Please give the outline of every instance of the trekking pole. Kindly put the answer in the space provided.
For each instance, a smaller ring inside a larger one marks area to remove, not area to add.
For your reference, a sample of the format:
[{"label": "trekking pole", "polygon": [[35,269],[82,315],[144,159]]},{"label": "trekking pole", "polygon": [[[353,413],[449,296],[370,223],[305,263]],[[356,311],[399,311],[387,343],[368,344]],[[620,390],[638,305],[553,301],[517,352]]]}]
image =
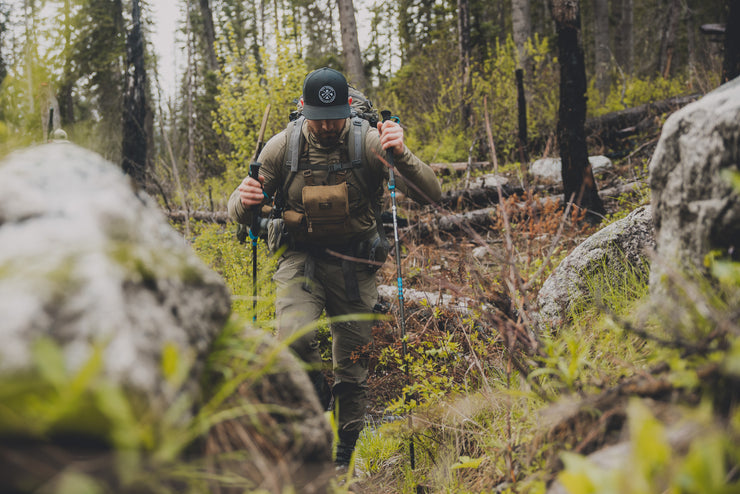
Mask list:
[{"label": "trekking pole", "polygon": [[[261,219],[259,213],[262,205],[258,204],[252,207],[252,222],[249,231],[249,236],[251,240],[252,250],[252,270],[253,292],[253,321],[256,321],[257,289],[257,242],[260,230]],[[261,164],[257,160],[262,149],[264,136],[271,106],[268,104],[265,111],[261,125],[257,144],[253,158],[249,166],[248,176],[259,182],[259,172]]]},{"label": "trekking pole", "polygon": [[[394,243],[397,272],[398,300],[399,300],[399,315],[401,332],[402,352],[402,357],[404,364],[404,370],[408,383],[410,378],[410,374],[407,359],[407,340],[405,324],[403,287],[400,244],[398,230],[397,212],[396,189],[394,167],[394,158],[392,149],[388,149],[386,153],[386,158],[389,168],[389,175],[388,188],[391,196],[392,206],[392,217],[394,237]],[[410,466],[413,471],[415,468],[415,450],[413,437],[412,433],[409,443]],[[382,110],[381,114],[383,121],[391,119],[398,122],[397,117],[391,117],[391,112],[388,110]],[[410,412],[408,418],[409,426],[413,433],[413,425]],[[404,393],[404,404],[406,404],[408,399],[408,393]]]}]

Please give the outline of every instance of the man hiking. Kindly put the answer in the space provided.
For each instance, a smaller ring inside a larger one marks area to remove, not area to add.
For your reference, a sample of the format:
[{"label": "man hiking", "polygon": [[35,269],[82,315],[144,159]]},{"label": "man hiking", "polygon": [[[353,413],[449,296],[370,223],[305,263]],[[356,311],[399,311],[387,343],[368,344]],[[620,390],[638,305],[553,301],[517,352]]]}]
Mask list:
[{"label": "man hiking", "polygon": [[247,176],[229,198],[229,216],[238,223],[250,225],[260,206],[273,200],[282,217],[271,222],[268,231],[268,244],[273,251],[284,247],[274,278],[277,287],[276,316],[278,336],[283,340],[303,329],[304,333],[290,344],[290,348],[309,366],[309,373],[322,403],[328,407],[329,391],[320,369],[321,360],[315,331],[305,332],[306,326],[318,320],[323,310],[330,317],[359,314],[358,320],[331,322],[334,383],[332,389],[339,436],[335,462],[338,467],[348,466],[364,421],[367,398],[367,361],[362,355],[372,341],[372,321],[369,316],[378,301],[375,274],[388,252],[388,244],[379,228],[379,204],[389,172],[385,159],[388,150],[394,154],[397,189],[421,204],[440,200],[441,187],[432,169],[411,153],[405,145],[402,126],[390,120],[377,123],[377,129],[352,114],[347,81],[341,73],[329,68],[321,68],[308,74],[303,83],[302,115],[267,142],[257,161],[261,163],[258,180]]}]

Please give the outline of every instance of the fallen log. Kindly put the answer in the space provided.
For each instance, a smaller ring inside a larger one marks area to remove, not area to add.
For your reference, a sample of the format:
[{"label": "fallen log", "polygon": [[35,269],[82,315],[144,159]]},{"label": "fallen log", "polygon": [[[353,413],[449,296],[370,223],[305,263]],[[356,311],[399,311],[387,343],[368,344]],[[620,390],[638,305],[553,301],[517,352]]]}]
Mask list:
[{"label": "fallen log", "polygon": [[[490,310],[491,308],[488,304],[484,304],[472,299],[465,297],[459,297],[438,292],[429,292],[408,288],[404,288],[403,293],[405,302],[428,305],[430,307],[442,307],[450,309],[457,312],[466,313],[471,309]],[[377,288],[380,296],[385,299],[390,300],[397,300],[398,294],[398,286],[380,285]]]},{"label": "fallen log", "polygon": [[[433,221],[420,221],[407,227],[401,217],[399,225],[403,231],[412,232],[420,238],[424,238],[436,231],[451,233],[461,230],[464,224],[478,231],[483,230],[496,223],[497,207],[494,206],[456,214],[450,214],[442,216]],[[175,222],[183,222],[188,217],[192,220],[212,222],[225,225],[231,221],[226,211],[177,211],[164,211],[169,220]],[[636,192],[643,184],[641,180],[601,190],[599,194],[602,198],[613,197],[629,192]],[[475,199],[482,201],[483,196],[494,198],[487,204],[498,204],[498,194],[496,189],[485,188],[475,192],[481,196]],[[563,195],[559,194],[540,198],[533,207],[535,212],[547,200],[563,201]],[[393,228],[390,215],[384,214],[383,221],[386,232],[392,232]],[[448,198],[443,197],[441,201],[443,205],[459,199],[452,199],[452,193]],[[526,203],[521,203],[516,206],[522,208],[527,207]],[[458,191],[461,196],[467,191]]]},{"label": "fallen log", "polygon": [[178,223],[183,222],[187,219],[222,224],[230,222],[227,211],[196,211],[170,210],[165,212],[165,214],[169,220]]},{"label": "fallen log", "polygon": [[[496,223],[498,206],[494,206],[458,214],[447,214],[430,221],[420,221],[402,230],[424,238],[436,232],[456,233],[465,227],[472,228],[477,231],[482,231],[489,228]],[[599,194],[601,198],[613,197],[630,192],[637,192],[643,184],[640,180],[601,190]],[[518,209],[530,208],[533,213],[539,211],[547,201],[556,201],[560,203],[565,199],[562,193],[543,197],[529,203],[523,201],[512,205]],[[387,229],[393,226],[384,225]]]},{"label": "fallen log", "polygon": [[[455,162],[453,163],[430,163],[429,165],[438,175],[451,175],[453,174],[460,175],[468,170],[468,162]],[[482,169],[488,169],[492,168],[490,162],[486,161],[479,161],[471,163],[471,170]]]},{"label": "fallen log", "polygon": [[[474,188],[454,190],[444,193],[439,202],[440,205],[448,209],[458,209],[472,207],[480,207],[492,204],[497,204],[499,201],[499,194],[497,189],[493,187],[476,187]],[[519,194],[523,192],[523,188],[515,188],[506,185],[502,189],[502,193],[505,198],[515,194]]]},{"label": "fallen log", "polygon": [[648,128],[653,125],[653,118],[668,112],[673,112],[698,99],[702,95],[694,93],[694,95],[674,97],[610,113],[597,117],[587,119],[585,123],[585,131],[587,136],[597,136],[605,143],[614,143],[618,138],[627,136]]}]

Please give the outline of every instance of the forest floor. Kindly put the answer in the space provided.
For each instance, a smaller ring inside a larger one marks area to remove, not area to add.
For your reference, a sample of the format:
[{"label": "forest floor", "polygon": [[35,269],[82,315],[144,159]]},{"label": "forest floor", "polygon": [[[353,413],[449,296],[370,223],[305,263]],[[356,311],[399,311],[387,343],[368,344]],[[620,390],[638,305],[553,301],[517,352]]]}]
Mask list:
[{"label": "forest floor", "polygon": [[[491,381],[505,382],[529,365],[537,342],[531,336],[537,291],[554,268],[577,244],[610,222],[649,202],[647,165],[658,138],[650,135],[632,154],[615,161],[612,168],[597,176],[599,190],[616,190],[628,183],[627,192],[602,196],[608,214],[599,225],[589,225],[576,210],[564,211],[560,184],[536,182],[529,176],[526,183],[518,166],[498,171],[509,180],[507,190],[517,191],[503,201],[504,215],[500,204],[467,206],[464,195],[458,195],[465,178],[451,174],[443,178],[445,194],[461,198],[443,208],[415,208],[402,201],[410,225],[400,229],[405,316],[409,363],[404,372],[400,331],[397,323],[398,297],[384,296],[395,318],[376,323],[374,346],[367,351],[370,359],[369,393],[372,406],[369,415],[371,423],[384,424],[412,411],[418,428],[417,456],[422,457],[420,473],[399,474],[399,464],[409,459],[391,455],[383,461],[361,457],[375,455],[378,445],[358,444],[359,479],[353,483],[353,492],[411,492],[409,477],[425,477],[428,492],[440,492],[439,482],[431,479],[443,447],[440,431],[446,427],[439,419],[440,409],[454,407],[462,392],[469,397],[481,390],[492,392]],[[492,485],[508,485],[519,477],[508,458],[508,466],[480,472],[478,479],[464,463],[482,452],[474,447],[457,445],[455,457],[469,480],[457,480],[457,492],[488,492]],[[586,438],[594,426],[593,418],[586,418],[582,427],[572,422],[558,433],[567,436],[569,427],[575,438],[560,437],[563,444]],[[379,284],[396,288],[397,266],[392,255],[379,273]],[[467,223],[456,214],[494,207],[496,212],[487,212],[488,220]],[[443,217],[452,218],[459,228],[435,228]],[[594,444],[606,434],[602,422],[591,435]],[[399,433],[396,427],[395,441],[409,441],[408,430]],[[364,436],[365,443],[375,443],[372,431]],[[555,470],[556,459],[545,462]],[[493,170],[480,170],[477,174],[490,174]],[[443,295],[447,304],[437,303]],[[479,491],[478,484],[490,486]],[[455,441],[468,441],[459,435]],[[468,420],[476,421],[472,412]]]},{"label": "forest floor", "polygon": [[[532,311],[537,293],[548,275],[567,254],[589,236],[616,219],[622,218],[641,205],[650,201],[647,186],[647,164],[657,141],[652,139],[634,154],[615,162],[613,168],[597,176],[599,190],[614,190],[626,184],[639,184],[618,195],[601,196],[608,214],[600,224],[590,225],[573,209],[565,219],[561,184],[548,182],[530,183],[524,190],[505,199],[512,250],[507,253],[504,222],[500,214],[489,214],[490,222],[484,225],[465,225],[463,220],[458,231],[448,232],[440,231],[417,233],[415,225],[438,223],[440,217],[448,217],[471,211],[459,200],[455,209],[429,208],[408,210],[409,226],[398,229],[402,250],[401,272],[404,289],[413,295],[405,294],[406,330],[410,341],[420,343],[426,340],[435,345],[443,336],[459,330],[459,325],[470,325],[470,316],[476,315],[475,328],[480,331],[493,331],[501,324],[522,325],[522,318],[506,284],[508,268],[512,263],[528,289],[522,296],[528,303],[525,308]],[[379,351],[389,345],[400,346],[398,323],[395,319],[376,324],[375,357],[371,359],[370,393],[375,406],[372,413],[381,415],[387,403],[399,397],[406,378],[396,373],[376,372]],[[398,268],[392,253],[379,272],[379,285],[396,288]],[[520,171],[511,167],[498,173],[521,189]],[[461,177],[448,176],[444,179],[446,191],[459,191]],[[386,289],[383,299],[396,314],[398,309],[398,296],[388,296]],[[485,314],[476,313],[475,307],[487,309]],[[440,297],[444,297],[445,304],[435,304]],[[390,240],[394,232],[386,225]],[[459,306],[468,306],[470,310],[461,310]],[[493,203],[478,209],[497,206]],[[479,174],[492,173],[483,169]],[[544,206],[537,200],[546,200]]]}]

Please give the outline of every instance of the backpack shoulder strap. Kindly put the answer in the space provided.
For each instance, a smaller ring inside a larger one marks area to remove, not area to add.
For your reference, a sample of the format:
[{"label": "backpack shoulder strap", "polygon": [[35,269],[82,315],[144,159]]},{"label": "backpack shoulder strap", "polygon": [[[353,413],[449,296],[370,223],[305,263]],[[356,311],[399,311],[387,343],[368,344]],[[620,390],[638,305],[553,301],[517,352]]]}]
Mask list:
[{"label": "backpack shoulder strap", "polygon": [[275,195],[275,205],[281,213],[285,206],[285,199],[288,190],[297,172],[301,150],[302,125],[305,117],[301,115],[289,123],[286,129],[287,134],[286,139],[286,145],[284,149],[283,158],[284,167],[282,168],[281,173],[285,174],[285,168],[289,169],[289,174],[287,178],[283,177],[284,182],[282,187],[278,188]]},{"label": "backpack shoulder strap", "polygon": [[348,138],[348,149],[351,168],[356,168],[362,166],[362,159],[364,155],[365,139],[365,135],[369,129],[370,125],[368,121],[362,118],[356,116],[351,119],[351,127]]},{"label": "backpack shoulder strap", "polygon": [[[337,164],[329,168],[329,172],[335,172],[342,169],[355,168],[361,168],[365,144],[365,135],[369,129],[370,125],[368,121],[359,117],[353,117],[351,120],[351,127],[349,131],[347,147],[348,145],[349,162]],[[300,161],[303,140],[302,125],[306,118],[302,115],[292,122],[288,128],[287,144],[285,152],[284,164],[293,174],[301,168]]]},{"label": "backpack shoulder strap", "polygon": [[297,172],[301,152],[302,130],[302,125],[306,118],[302,115],[289,125],[288,129],[287,144],[285,152],[285,165],[293,172]]}]

